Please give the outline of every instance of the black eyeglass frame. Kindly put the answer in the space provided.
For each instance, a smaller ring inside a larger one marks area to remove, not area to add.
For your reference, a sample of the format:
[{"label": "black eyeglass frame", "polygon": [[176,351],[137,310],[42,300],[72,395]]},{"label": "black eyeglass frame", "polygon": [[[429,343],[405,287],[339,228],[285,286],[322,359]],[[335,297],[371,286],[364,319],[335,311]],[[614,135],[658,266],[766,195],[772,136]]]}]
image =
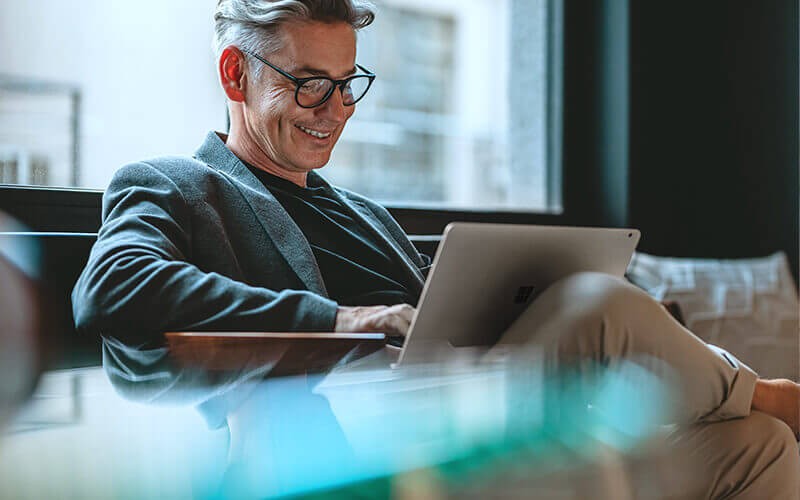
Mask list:
[{"label": "black eyeglass frame", "polygon": [[[348,106],[354,105],[363,98],[371,87],[376,75],[357,63],[356,68],[365,73],[353,75],[344,79],[338,80],[323,76],[317,76],[301,78],[296,77],[256,54],[247,50],[242,51],[247,53],[293,82],[296,86],[294,95],[296,103],[302,108],[311,109],[323,105],[331,96],[336,89],[343,91],[345,85],[353,79],[367,77],[369,81],[362,95],[351,103],[347,104],[343,101],[343,105]],[[299,99],[299,89],[306,83],[313,80],[327,80],[333,83],[330,89],[322,99],[316,104],[309,106],[303,105]]]}]

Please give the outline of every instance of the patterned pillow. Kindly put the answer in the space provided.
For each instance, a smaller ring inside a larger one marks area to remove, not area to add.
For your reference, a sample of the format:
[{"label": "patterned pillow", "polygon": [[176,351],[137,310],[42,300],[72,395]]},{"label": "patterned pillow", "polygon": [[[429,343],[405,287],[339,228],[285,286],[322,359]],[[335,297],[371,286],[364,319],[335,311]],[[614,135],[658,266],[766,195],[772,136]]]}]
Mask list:
[{"label": "patterned pillow", "polygon": [[687,327],[704,340],[728,350],[765,377],[785,377],[797,380],[800,373],[800,329],[798,293],[791,275],[785,254],[778,253],[762,258],[731,260],[718,260],[658,257],[637,252],[628,268],[627,277],[658,300],[677,302],[683,314]]}]

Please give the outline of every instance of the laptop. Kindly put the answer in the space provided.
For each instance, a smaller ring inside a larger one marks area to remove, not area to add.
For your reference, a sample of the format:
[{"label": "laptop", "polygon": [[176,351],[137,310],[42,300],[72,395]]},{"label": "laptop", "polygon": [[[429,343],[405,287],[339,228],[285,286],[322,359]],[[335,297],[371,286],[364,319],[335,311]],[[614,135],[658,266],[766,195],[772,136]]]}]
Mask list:
[{"label": "laptop", "polygon": [[574,273],[588,271],[598,272],[623,277],[640,237],[639,231],[631,229],[574,227],[475,223],[451,223],[446,227],[396,366],[406,364],[431,362],[445,348],[491,346],[536,297],[551,284]]}]

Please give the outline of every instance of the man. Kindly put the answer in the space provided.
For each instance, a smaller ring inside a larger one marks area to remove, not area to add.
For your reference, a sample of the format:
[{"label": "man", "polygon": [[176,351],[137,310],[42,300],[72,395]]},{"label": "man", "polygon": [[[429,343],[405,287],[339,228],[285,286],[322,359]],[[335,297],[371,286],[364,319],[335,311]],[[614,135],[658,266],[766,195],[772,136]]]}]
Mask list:
[{"label": "man", "polygon": [[[360,0],[220,0],[215,17],[219,77],[228,100],[231,124],[229,135],[210,133],[194,157],[164,157],[125,166],[117,172],[104,196],[103,224],[88,263],[72,294],[77,327],[137,345],[158,344],[162,332],[180,330],[324,331],[379,331],[394,335],[406,334],[430,259],[419,254],[386,210],[364,197],[329,185],[314,171],[324,166],[357,102],[365,95],[375,75],[356,63],[356,31],[372,22],[373,12]],[[501,340],[502,344],[538,343],[545,350],[548,367],[591,359],[605,362],[642,355],[659,359],[680,375],[683,402],[678,419],[692,425],[686,439],[695,440],[718,472],[704,496],[738,495],[742,498],[798,498],[798,452],[792,431],[798,434],[800,387],[791,381],[764,381],[728,353],[706,345],[682,327],[644,293],[617,279],[588,273],[563,280],[542,293]]]}]

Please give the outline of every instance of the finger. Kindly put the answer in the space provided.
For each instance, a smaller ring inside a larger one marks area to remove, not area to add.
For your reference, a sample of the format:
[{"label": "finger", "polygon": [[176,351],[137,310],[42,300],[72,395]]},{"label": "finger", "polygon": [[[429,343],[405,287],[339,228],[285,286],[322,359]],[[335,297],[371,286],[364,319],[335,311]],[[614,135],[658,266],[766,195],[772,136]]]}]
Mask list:
[{"label": "finger", "polygon": [[405,337],[409,329],[410,325],[410,319],[408,319],[403,315],[398,315],[394,317],[397,327],[397,333]]},{"label": "finger", "polygon": [[416,310],[413,306],[404,303],[396,305],[391,308],[393,312],[399,315],[406,321],[409,323],[412,321]]},{"label": "finger", "polygon": [[386,311],[388,312],[381,317],[381,330],[388,334],[404,336],[408,329],[409,323],[403,316],[397,313]]},{"label": "finger", "polygon": [[410,323],[413,321],[414,316],[416,312],[416,309],[412,306],[408,304],[403,304],[402,307],[402,313],[405,319]]}]

